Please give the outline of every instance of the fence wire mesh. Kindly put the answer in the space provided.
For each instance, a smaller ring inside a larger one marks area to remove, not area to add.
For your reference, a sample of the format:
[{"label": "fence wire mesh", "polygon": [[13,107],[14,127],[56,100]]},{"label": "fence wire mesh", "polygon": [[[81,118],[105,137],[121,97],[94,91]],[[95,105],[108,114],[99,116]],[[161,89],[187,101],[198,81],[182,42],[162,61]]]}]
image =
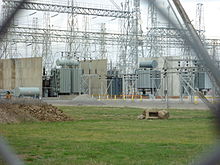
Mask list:
[{"label": "fence wire mesh", "polygon": [[[146,1],[149,5],[153,5],[158,11],[161,16],[162,17],[171,24],[174,28],[178,29],[186,27],[186,31],[182,29],[185,33],[181,33],[184,40],[187,41],[191,48],[195,53],[196,57],[201,61],[203,66],[210,72],[210,77],[214,84],[217,88],[220,88],[220,71],[218,67],[213,63],[216,63],[212,60],[204,46],[200,38],[192,24],[188,16],[179,0],[174,0],[172,1],[178,12],[184,24],[185,25],[181,24],[175,13],[176,19],[171,19],[166,13],[159,5],[155,0],[146,0]],[[195,163],[193,164],[198,165],[212,165],[219,164],[220,162],[220,144],[218,143],[217,142],[211,153],[204,155],[200,156],[203,157]],[[218,132],[220,133],[220,103],[212,104],[199,92],[196,92],[196,93],[206,105],[207,105],[214,115],[216,120],[217,128]],[[171,2],[168,0],[168,2],[171,6]]]},{"label": "fence wire mesh", "polygon": [[[210,75],[216,86],[220,89],[220,72],[218,67],[214,65],[214,61],[210,57],[207,51],[203,45],[196,31],[190,22],[188,17],[179,0],[174,0],[172,1],[182,18],[188,33],[181,33],[184,40],[186,40],[194,51],[198,59],[199,59],[203,62],[203,66],[209,70],[211,75]],[[10,147],[1,136],[0,139],[0,157],[9,165],[22,165],[24,164],[16,155]],[[194,165],[212,165],[220,163],[220,143],[216,143],[216,144],[212,151],[208,155],[202,156],[201,160],[197,161]],[[7,32],[13,19],[19,12],[21,7],[27,0],[22,0],[19,5],[15,8],[3,22],[0,28],[0,42],[4,36]],[[178,20],[171,19],[159,5],[155,0],[145,0],[145,2],[151,5],[155,6],[162,17],[169,22],[170,22],[173,27],[177,29],[184,28]],[[208,100],[199,92],[197,94],[209,108],[215,116],[218,131],[220,134],[220,104],[210,104]],[[172,3],[168,0],[168,3],[170,4]]]}]

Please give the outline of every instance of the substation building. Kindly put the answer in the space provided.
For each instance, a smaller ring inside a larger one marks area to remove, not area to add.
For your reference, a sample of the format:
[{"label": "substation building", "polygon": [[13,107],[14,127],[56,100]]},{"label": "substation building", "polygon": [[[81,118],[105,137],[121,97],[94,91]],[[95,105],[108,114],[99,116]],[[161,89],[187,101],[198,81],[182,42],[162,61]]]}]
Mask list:
[{"label": "substation building", "polygon": [[37,97],[42,96],[42,87],[43,89],[42,82],[42,60],[41,56],[36,58],[24,58],[8,59],[4,59],[0,60],[0,91],[1,95],[0,96],[5,94],[8,91],[13,92],[16,97],[25,96],[32,96]]},{"label": "substation building", "polygon": [[[140,65],[146,61],[153,61],[157,64],[154,69],[156,74],[152,74],[152,76],[155,75],[154,78],[156,82],[154,87],[154,96],[163,96],[167,94],[169,96],[173,98],[179,98],[187,96],[191,96],[194,95],[195,91],[199,91],[206,95],[211,94],[211,93],[214,89],[214,88],[208,75],[208,74],[204,68],[199,61],[195,58],[187,59],[183,59],[182,57],[178,56],[171,56],[173,57],[153,58],[141,58],[140,61]],[[152,95],[152,90],[151,93]]]},{"label": "substation building", "polygon": [[[71,1],[59,3],[46,3],[42,0],[37,2],[29,0],[22,7],[22,11],[21,18],[17,18],[17,24],[13,23],[8,30],[0,45],[0,93],[11,92],[17,97],[31,96],[38,97],[53,97],[68,96],[86,94],[101,98],[113,97],[124,98],[152,98],[152,99],[169,97],[174,98],[185,98],[192,97],[199,91],[206,95],[215,95],[219,89],[216,88],[214,81],[208,70],[203,66],[201,61],[197,58],[189,43],[182,37],[182,33],[189,35],[187,28],[185,27],[182,14],[178,12],[176,4],[165,1],[161,4],[167,14],[172,18],[176,18],[181,24],[180,28],[172,27],[170,23],[160,17],[154,5],[149,4],[145,6],[147,10],[142,11],[140,0],[127,0],[119,5],[116,4],[119,2],[110,1],[109,6],[74,3]],[[220,66],[220,39],[208,39],[205,35],[205,27],[202,22],[204,13],[204,4],[198,3],[195,7],[197,15],[195,21],[196,23],[195,28],[201,41],[215,64]],[[3,0],[4,13],[10,12],[12,8],[19,6],[18,1],[14,0]],[[25,17],[29,18],[28,26],[20,21]],[[60,27],[60,20],[66,21],[66,27]],[[147,18],[147,25],[140,23],[143,22],[142,17]],[[59,20],[58,23],[54,19]]]},{"label": "substation building", "polygon": [[56,97],[64,95],[72,95],[89,94],[97,97],[100,96],[104,97],[108,95],[110,96],[127,97],[131,95],[140,96],[147,96],[150,98],[161,98],[168,94],[169,97],[176,98],[191,96],[196,91],[200,91],[207,95],[213,90],[213,86],[207,72],[204,69],[197,60],[192,59],[187,61],[183,60],[178,57],[169,57],[165,58],[140,58],[138,67],[133,74],[121,74],[118,69],[107,70],[107,60],[99,60],[79,61],[71,59],[57,59],[55,68],[52,68],[50,74],[48,75],[43,74],[44,70],[42,66],[42,58],[36,58],[12,59],[0,60],[0,90],[15,90],[17,88],[27,88],[34,93],[38,87],[39,91],[39,95],[45,97]]}]

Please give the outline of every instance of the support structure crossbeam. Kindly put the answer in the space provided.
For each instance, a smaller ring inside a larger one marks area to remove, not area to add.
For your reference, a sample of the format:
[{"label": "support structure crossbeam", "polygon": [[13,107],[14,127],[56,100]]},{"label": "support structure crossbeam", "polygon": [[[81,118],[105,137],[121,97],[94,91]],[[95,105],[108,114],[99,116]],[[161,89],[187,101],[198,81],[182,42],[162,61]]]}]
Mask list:
[{"label": "support structure crossbeam", "polygon": [[[49,29],[42,28],[38,28],[20,27],[12,27],[7,34],[13,36],[13,41],[22,42],[27,43],[32,41],[33,37],[37,40],[38,43],[41,43],[43,39],[44,35],[47,31]],[[112,45],[112,44],[116,45],[120,44],[121,41],[119,39],[124,35],[122,34],[113,33],[91,32],[77,31],[75,36],[71,36],[74,38],[81,39],[85,36],[89,36],[88,39],[92,41],[94,40],[98,41],[100,40],[100,36],[105,36],[106,44],[108,45]],[[61,42],[66,43],[67,41],[66,39],[70,37],[70,35],[71,31],[67,30],[50,29],[50,33],[51,41],[54,42]]]},{"label": "support structure crossbeam", "polygon": [[[90,8],[73,6],[61,5],[50,4],[38,3],[31,2],[27,2],[22,5],[21,5],[20,9],[30,10],[43,11],[53,12],[62,13],[71,13],[84,15],[88,15],[101,16],[108,17],[125,18],[132,17],[132,12],[126,11],[114,10],[102,9]],[[15,8],[19,5],[19,1],[13,0],[3,0],[4,4],[8,7],[6,8]]]},{"label": "support structure crossbeam", "polygon": [[[49,29],[42,28],[18,27],[16,26],[9,29],[8,35],[9,35],[13,36],[13,40],[5,38],[4,41],[6,41],[10,42],[10,40],[13,42],[28,43],[32,43],[34,37],[34,41],[41,44],[43,41],[44,35],[48,30]],[[95,42],[100,40],[100,36],[104,36],[105,37],[106,45],[117,45],[122,43],[123,42],[128,42],[126,43],[130,42],[126,40],[121,40],[122,37],[127,37],[125,36],[132,38],[132,34],[127,35],[118,33],[98,32],[91,32],[77,31],[75,36],[71,36],[73,37],[78,39],[82,39],[84,35],[89,36],[90,40]],[[169,33],[169,37],[173,39],[169,42],[169,43],[171,47],[175,48],[179,48],[182,47],[184,41],[180,38],[180,34],[174,29],[169,29],[169,30],[162,28],[160,30],[155,33],[155,31],[154,30],[154,35],[160,38],[161,38],[158,42],[160,43],[162,47],[166,47],[166,41],[162,39],[162,38],[166,37],[166,33]],[[51,42],[60,42],[65,43],[67,42],[66,38],[70,36],[71,31],[67,30],[55,29],[50,29],[50,32]],[[207,46],[212,46],[214,41],[215,45],[220,46],[220,40],[218,39],[206,39],[205,41]],[[145,37],[143,40],[144,47],[148,47],[149,37],[149,33],[144,35]]]}]

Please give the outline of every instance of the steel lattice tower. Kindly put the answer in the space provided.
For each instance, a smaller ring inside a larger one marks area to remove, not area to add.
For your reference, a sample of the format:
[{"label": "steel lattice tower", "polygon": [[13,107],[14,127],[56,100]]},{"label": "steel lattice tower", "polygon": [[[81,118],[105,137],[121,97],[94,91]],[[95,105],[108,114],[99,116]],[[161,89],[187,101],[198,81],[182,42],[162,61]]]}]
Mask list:
[{"label": "steel lattice tower", "polygon": [[107,24],[103,23],[101,25],[101,35],[102,33],[100,40],[100,59],[106,59],[107,57],[106,40],[105,42],[106,25]]},{"label": "steel lattice tower", "polygon": [[39,52],[40,54],[40,47],[38,43],[37,44],[37,39],[35,35],[34,34],[36,33],[36,29],[39,28],[38,18],[36,17],[34,17],[33,20],[32,25],[34,29],[33,32],[35,33],[31,36],[33,37],[32,50],[32,55],[30,56],[35,57],[39,57],[40,56]]},{"label": "steel lattice tower", "polygon": [[201,39],[204,39],[205,28],[204,19],[204,4],[200,3],[197,3],[196,14],[196,18],[195,27],[198,32],[199,36],[200,34]]},{"label": "steel lattice tower", "polygon": [[68,0],[68,5],[71,9],[71,11],[72,12],[68,13],[67,18],[68,16],[67,21],[67,30],[70,31],[70,36],[67,36],[67,39],[66,50],[68,53],[70,57],[74,57],[77,56],[77,53],[79,46],[77,43],[77,39],[76,39],[78,28],[78,18],[76,13],[75,15],[74,9],[75,1],[73,0]]},{"label": "steel lattice tower", "polygon": [[44,12],[44,18],[43,20],[45,28],[44,35],[42,51],[43,62],[43,66],[44,66],[48,74],[49,72],[52,67],[54,62],[54,58],[52,56],[52,49],[50,33],[51,33],[50,28],[51,28],[50,19],[50,13],[48,12]]}]

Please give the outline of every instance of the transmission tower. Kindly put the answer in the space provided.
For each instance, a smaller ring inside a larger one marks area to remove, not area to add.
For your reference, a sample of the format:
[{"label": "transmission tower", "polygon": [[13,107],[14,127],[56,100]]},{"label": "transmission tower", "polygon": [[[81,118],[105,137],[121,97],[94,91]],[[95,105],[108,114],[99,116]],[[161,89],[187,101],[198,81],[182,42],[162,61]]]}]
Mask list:
[{"label": "transmission tower", "polygon": [[[155,57],[162,56],[162,49],[158,43],[158,40],[160,40],[160,34],[159,34],[161,31],[158,26],[158,15],[157,10],[153,4],[149,2],[148,5],[148,12],[147,29],[148,29],[147,36],[148,41],[147,41],[149,46],[147,51],[148,57]],[[158,0],[154,0],[156,1]]]},{"label": "transmission tower", "polygon": [[43,42],[42,53],[43,61],[43,65],[45,68],[47,72],[48,74],[49,72],[49,71],[52,67],[54,60],[52,56],[52,49],[50,33],[51,26],[50,21],[50,13],[48,12],[44,12],[44,16],[43,21],[45,27],[44,27],[45,29]]},{"label": "transmission tower", "polygon": [[76,37],[78,29],[78,19],[77,14],[74,13],[74,8],[75,4],[74,0],[68,0],[68,5],[71,9],[71,13],[68,13],[67,18],[68,16],[67,21],[67,30],[71,31],[70,32],[70,36],[67,37],[67,41],[66,50],[69,54],[72,58],[73,57],[77,56],[77,51],[79,47],[80,46],[76,43],[78,43],[76,39]]},{"label": "transmission tower", "polygon": [[[158,17],[157,10],[154,5],[153,3],[148,2],[148,15],[147,24],[147,28],[152,28],[157,27]],[[149,1],[151,0],[147,0]],[[154,0],[156,1],[158,0]]]},{"label": "transmission tower", "polygon": [[204,5],[201,3],[197,3],[196,14],[196,18],[195,27],[198,32],[198,33],[203,41],[204,39],[205,28],[204,19]]},{"label": "transmission tower", "polygon": [[106,40],[105,42],[106,38],[105,40],[106,26],[106,24],[105,23],[101,23],[101,34],[102,32],[100,39],[100,58],[102,59],[106,59],[107,57]]},{"label": "transmission tower", "polygon": [[37,30],[35,29],[39,28],[38,23],[38,18],[36,17],[34,17],[32,23],[32,27],[34,28],[32,38],[33,36],[32,49],[32,57],[39,57],[40,55],[39,54],[40,50],[40,46],[38,45],[37,40],[35,35],[37,32]]},{"label": "transmission tower", "polygon": [[[131,18],[127,17],[126,19],[122,18],[121,20],[120,18],[120,32],[122,35],[119,39],[119,49],[118,62],[117,62],[120,73],[125,74],[129,72],[127,71],[128,65],[128,52],[129,32],[131,27],[130,20],[131,22]],[[130,2],[129,0],[125,0],[125,2],[121,4],[122,11],[130,11]]]},{"label": "transmission tower", "polygon": [[119,52],[118,67],[121,73],[125,74],[130,73],[134,73],[136,68],[137,68],[138,62],[138,57],[143,56],[143,51],[142,30],[140,22],[141,22],[140,1],[141,0],[133,0],[133,4],[128,0],[126,0],[124,4],[122,4],[122,10],[125,11],[132,11],[133,15],[132,16],[127,18],[128,19],[120,19],[121,27],[120,31],[122,35],[119,41],[120,43]]},{"label": "transmission tower", "polygon": [[81,49],[82,57],[85,59],[90,59],[92,58],[91,55],[90,39],[90,34],[88,33],[89,29],[89,17],[87,16],[83,16],[83,25],[84,35],[83,35],[81,44],[82,44],[81,48],[83,49]]},{"label": "transmission tower", "polygon": [[134,73],[135,69],[137,69],[138,65],[138,58],[143,56],[143,48],[142,33],[141,20],[140,4],[140,0],[134,0],[133,3],[134,8],[133,9],[133,13],[132,23],[131,21],[132,25],[130,32],[131,36],[132,36],[130,40],[130,46],[129,44],[130,50],[129,54],[130,58],[130,65],[127,67],[130,67],[129,70]]}]

